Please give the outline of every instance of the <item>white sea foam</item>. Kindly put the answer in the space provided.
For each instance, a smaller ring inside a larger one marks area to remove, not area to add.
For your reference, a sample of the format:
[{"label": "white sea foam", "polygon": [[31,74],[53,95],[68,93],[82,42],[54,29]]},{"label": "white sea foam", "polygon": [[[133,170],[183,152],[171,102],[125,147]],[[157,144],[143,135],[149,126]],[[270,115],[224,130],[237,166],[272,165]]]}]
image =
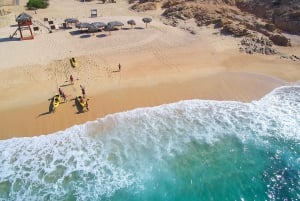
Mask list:
[{"label": "white sea foam", "polygon": [[73,196],[81,200],[92,200],[104,196],[109,196],[119,189],[141,185],[141,181],[151,177],[152,163],[159,160],[161,164],[166,163],[165,159],[183,153],[190,142],[213,144],[227,136],[235,136],[243,142],[252,141],[259,143],[264,143],[264,138],[270,136],[275,138],[300,141],[300,86],[278,88],[266,96],[262,100],[250,103],[192,100],[163,105],[150,108],[141,108],[126,112],[109,115],[104,118],[74,126],[66,130],[49,135],[29,138],[16,138],[8,140],[0,141],[0,192],[0,199],[9,200],[43,200],[63,200]]}]

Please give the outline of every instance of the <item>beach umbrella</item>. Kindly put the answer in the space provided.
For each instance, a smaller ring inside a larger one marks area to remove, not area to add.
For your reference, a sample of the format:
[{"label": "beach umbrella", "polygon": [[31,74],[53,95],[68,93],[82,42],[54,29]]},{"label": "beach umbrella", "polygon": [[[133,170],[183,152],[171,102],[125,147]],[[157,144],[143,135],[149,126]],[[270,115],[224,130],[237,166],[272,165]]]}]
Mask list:
[{"label": "beach umbrella", "polygon": [[88,32],[96,32],[100,29],[99,28],[92,24],[89,24],[88,28]]},{"label": "beach umbrella", "polygon": [[85,22],[79,22],[77,23],[76,23],[75,27],[80,29],[89,28],[90,24]]},{"label": "beach umbrella", "polygon": [[74,18],[66,18],[65,21],[65,23],[77,23],[80,21],[78,19]]},{"label": "beach umbrella", "polygon": [[151,22],[153,20],[150,18],[143,18],[142,21],[146,24],[146,28],[147,28],[147,24]]},{"label": "beach umbrella", "polygon": [[127,24],[131,25],[131,28],[136,25],[136,22],[134,20],[131,20],[127,21]]},{"label": "beach umbrella", "polygon": [[107,27],[112,28],[116,27],[121,26],[121,27],[125,25],[121,22],[119,21],[112,21],[108,23],[107,26]]},{"label": "beach umbrella", "polygon": [[94,22],[90,24],[98,28],[98,29],[101,28],[107,27],[106,26],[106,24],[102,22]]},{"label": "beach umbrella", "polygon": [[109,31],[109,34],[111,34],[111,31],[115,29],[115,27],[121,26],[121,27],[125,25],[121,22],[117,21],[110,21],[112,22],[108,22],[106,27],[105,28],[106,31]]}]

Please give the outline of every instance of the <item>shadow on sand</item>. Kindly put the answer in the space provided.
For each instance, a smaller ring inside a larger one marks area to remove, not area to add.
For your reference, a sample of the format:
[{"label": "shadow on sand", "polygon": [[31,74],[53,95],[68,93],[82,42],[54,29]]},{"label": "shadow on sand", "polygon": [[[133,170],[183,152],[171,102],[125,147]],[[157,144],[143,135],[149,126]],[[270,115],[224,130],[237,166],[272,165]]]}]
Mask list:
[{"label": "shadow on sand", "polygon": [[108,36],[105,34],[100,34],[95,36],[98,38],[103,38]]},{"label": "shadow on sand", "polygon": [[69,34],[74,36],[75,35],[79,35],[83,33],[85,33],[81,30],[74,30],[76,31],[72,31],[68,32],[71,33]]},{"label": "shadow on sand", "polygon": [[77,114],[84,113],[85,112],[84,108],[80,103],[77,97],[75,99],[74,97],[74,102],[75,102],[74,106],[76,106],[77,112]]},{"label": "shadow on sand", "polygon": [[12,38],[9,37],[5,38],[0,38],[0,42],[7,42],[16,41],[20,41],[20,38]]},{"label": "shadow on sand", "polygon": [[124,31],[129,30],[134,29],[132,28],[121,28],[121,30],[126,30]]},{"label": "shadow on sand", "polygon": [[48,101],[50,101],[48,109],[48,111],[40,114],[36,117],[38,117],[46,115],[51,114],[55,112],[53,103],[54,99],[53,97],[51,98],[49,98]]},{"label": "shadow on sand", "polygon": [[80,38],[90,38],[92,36],[89,34],[83,34],[85,35],[81,35]]},{"label": "shadow on sand", "polygon": [[63,84],[58,87],[66,87],[72,85],[74,84],[72,83],[68,80],[65,81],[66,84]]}]

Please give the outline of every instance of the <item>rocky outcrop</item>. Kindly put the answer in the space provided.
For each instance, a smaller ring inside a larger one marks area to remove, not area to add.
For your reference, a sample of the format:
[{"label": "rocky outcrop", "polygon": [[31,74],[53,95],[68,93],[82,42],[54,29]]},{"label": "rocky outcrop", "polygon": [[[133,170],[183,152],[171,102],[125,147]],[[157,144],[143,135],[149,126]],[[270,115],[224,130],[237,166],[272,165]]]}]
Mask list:
[{"label": "rocky outcrop", "polygon": [[157,8],[156,3],[154,2],[147,2],[143,3],[140,3],[134,4],[131,8],[136,11],[141,12],[147,11],[150,10],[156,10]]},{"label": "rocky outcrop", "polygon": [[[250,13],[257,17],[268,21],[266,22],[272,24],[278,29],[294,34],[300,34],[300,4],[299,0],[140,0],[135,4],[139,5],[151,2],[162,2],[162,8],[167,9],[173,9],[173,7],[181,5],[180,7],[185,11],[187,9],[183,8],[186,4],[195,4],[201,7],[206,4],[213,5],[216,7],[229,6],[236,7],[242,11]],[[154,9],[154,6],[145,6]],[[129,2],[134,2],[137,0],[129,0]],[[140,8],[137,5],[136,8]]]},{"label": "rocky outcrop", "polygon": [[300,4],[299,0],[272,0],[274,1],[266,0],[237,0],[236,5],[239,9],[253,14],[258,17],[265,19],[274,24],[277,28],[290,33],[296,34],[300,34]]},{"label": "rocky outcrop", "polygon": [[134,9],[140,11],[151,10],[156,9],[156,2],[161,1],[161,7],[165,10],[162,14],[164,23],[174,26],[177,26],[180,22],[193,19],[198,26],[204,26],[213,25],[221,30],[221,33],[228,34],[238,37],[247,36],[253,33],[259,33],[269,38],[275,45],[286,46],[291,45],[290,40],[283,35],[282,36],[282,31],[287,31],[290,33],[300,34],[300,7],[299,0],[217,0],[139,0],[131,7]]},{"label": "rocky outcrop", "polygon": [[300,8],[299,11],[297,11],[290,13],[286,13],[282,15],[274,15],[273,17],[273,21],[276,26],[277,27],[283,30],[293,34],[300,34]]},{"label": "rocky outcrop", "polygon": [[224,34],[230,34],[235,36],[238,37],[246,36],[251,34],[250,32],[245,26],[237,24],[236,24],[229,23],[224,25],[222,31],[220,31]]},{"label": "rocky outcrop", "polygon": [[289,39],[282,35],[277,34],[273,34],[275,35],[272,35],[269,37],[272,42],[274,42],[274,44],[281,46],[291,46],[291,44],[290,39]]},{"label": "rocky outcrop", "polygon": [[[168,8],[162,13],[162,16],[169,20],[171,25],[176,26],[179,20],[187,20],[193,18],[195,18],[197,13],[197,10],[202,8],[196,5],[190,6],[184,6],[184,4],[178,4],[180,5],[175,5]],[[203,12],[204,12],[204,10],[200,11]],[[202,16],[204,16],[203,14]]]},{"label": "rocky outcrop", "polygon": [[289,55],[291,56],[285,55],[281,55],[280,58],[283,59],[289,59],[295,61],[300,61],[300,57],[295,55]]},{"label": "rocky outcrop", "polygon": [[272,47],[273,45],[272,41],[265,37],[260,37],[257,35],[251,35],[253,36],[243,38],[240,43],[240,51],[243,52],[250,54],[258,53],[261,54],[272,55],[277,54],[277,51]]}]

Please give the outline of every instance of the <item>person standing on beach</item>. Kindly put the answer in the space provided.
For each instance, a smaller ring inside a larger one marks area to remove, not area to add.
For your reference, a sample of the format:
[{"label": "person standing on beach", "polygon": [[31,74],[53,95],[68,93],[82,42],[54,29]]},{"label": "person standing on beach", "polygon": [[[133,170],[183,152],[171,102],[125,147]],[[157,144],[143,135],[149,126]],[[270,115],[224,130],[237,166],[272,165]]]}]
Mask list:
[{"label": "person standing on beach", "polygon": [[58,91],[59,91],[59,95],[62,96],[63,92],[61,88],[59,88]]},{"label": "person standing on beach", "polygon": [[87,97],[86,96],[85,87],[84,88],[81,84],[80,86],[82,93],[83,98]]},{"label": "person standing on beach", "polygon": [[58,90],[59,91],[59,95],[63,98],[64,102],[67,102],[67,100],[66,96],[64,92],[60,87]]},{"label": "person standing on beach", "polygon": [[121,71],[121,66],[120,62],[118,66],[119,72]]},{"label": "person standing on beach", "polygon": [[72,75],[70,75],[70,80],[71,84],[75,84],[73,83],[74,81],[74,79]]},{"label": "person standing on beach", "polygon": [[64,101],[64,103],[67,102],[67,98],[65,93],[63,91],[61,95]]},{"label": "person standing on beach", "polygon": [[88,103],[89,99],[87,99],[85,105],[85,106],[87,110],[88,111],[89,111],[89,107]]}]

